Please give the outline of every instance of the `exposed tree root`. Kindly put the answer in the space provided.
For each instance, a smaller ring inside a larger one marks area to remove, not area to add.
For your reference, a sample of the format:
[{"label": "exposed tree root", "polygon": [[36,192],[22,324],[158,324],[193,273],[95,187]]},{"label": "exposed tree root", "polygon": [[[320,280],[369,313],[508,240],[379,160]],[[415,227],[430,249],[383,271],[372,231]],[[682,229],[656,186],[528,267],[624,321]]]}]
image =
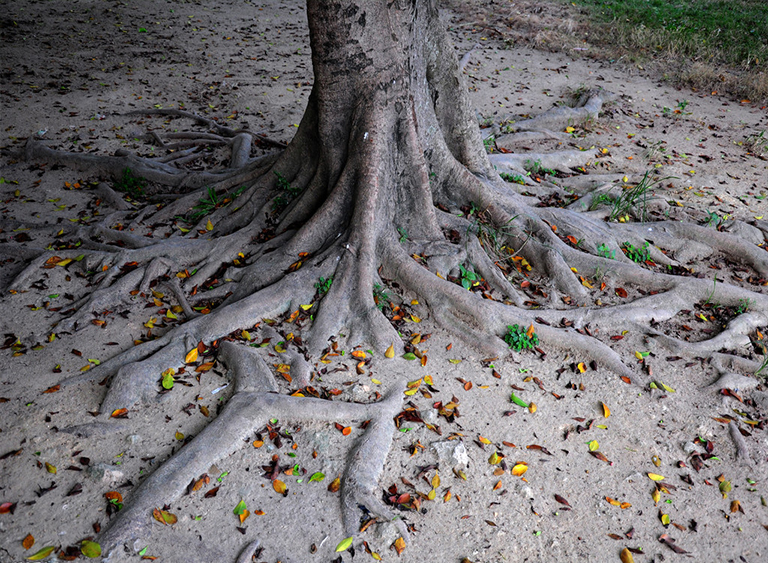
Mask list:
[{"label": "exposed tree root", "polygon": [[[710,358],[733,371],[754,365],[746,349],[754,332],[768,326],[768,297],[748,288],[689,276],[688,261],[715,253],[750,268],[757,276],[768,279],[768,252],[741,237],[682,222],[612,223],[601,213],[582,212],[592,206],[540,207],[537,195],[560,194],[558,186],[533,183],[517,192],[497,174],[506,170],[526,175],[527,161],[568,175],[594,157],[590,151],[486,156],[465,91],[457,87],[459,65],[447,44],[432,7],[418,13],[406,7],[372,9],[354,42],[345,37],[356,23],[345,24],[322,3],[309,2],[310,26],[314,38],[325,25],[340,29],[325,42],[314,42],[316,83],[295,139],[278,153],[251,159],[251,132],[231,130],[205,118],[173,110],[139,112],[192,118],[210,131],[173,136],[171,143],[152,135],[159,147],[176,151],[156,161],[127,155],[105,157],[54,151],[35,141],[27,144],[25,157],[89,169],[92,173],[119,176],[127,168],[157,184],[190,190],[160,209],[152,205],[134,215],[118,202],[118,214],[74,233],[84,244],[78,251],[29,251],[30,264],[12,283],[21,292],[54,255],[67,260],[85,252],[82,265],[93,289],[58,326],[69,331],[86,324],[93,313],[113,307],[132,293],[147,294],[156,283],[165,284],[184,313],[184,323],[62,383],[66,385],[110,378],[97,427],[102,429],[113,412],[156,400],[160,373],[182,367],[190,350],[220,343],[220,358],[232,373],[234,392],[225,409],[208,427],[145,480],[98,540],[110,550],[147,530],[153,509],[174,499],[212,463],[234,452],[248,435],[273,418],[332,421],[370,419],[369,427],[346,467],[341,497],[344,528],[349,535],[357,533],[360,505],[387,521],[394,517],[377,495],[377,482],[392,441],[403,382],[398,382],[383,402],[365,405],[283,395],[268,366],[253,350],[230,342],[234,333],[310,308],[313,319],[303,319],[283,358],[290,367],[291,387],[303,387],[312,380],[312,365],[332,338],[402,352],[403,340],[380,306],[384,279],[396,279],[400,287],[421,297],[438,323],[490,357],[510,353],[503,337],[509,325],[534,326],[543,354],[553,349],[573,354],[628,379],[641,377],[609,344],[612,331],[633,330],[682,356]],[[749,299],[750,305],[707,341],[687,342],[657,327],[714,295],[726,307]],[[519,130],[546,135],[575,121],[595,118],[609,94],[594,90],[574,108],[555,108],[539,117],[515,124]],[[192,145],[205,142],[230,147],[230,167],[219,171],[193,172],[183,168]],[[379,19],[392,29],[416,28],[408,49],[394,40],[390,47],[357,53]],[[211,189],[217,197],[231,195],[228,205],[215,206],[180,229],[154,233],[164,223],[191,212]],[[208,295],[217,300],[211,314],[198,314],[193,306]],[[154,236],[146,237],[113,228],[118,218]],[[470,273],[488,284],[478,291],[460,284]],[[340,77],[335,54],[342,48],[350,72]],[[264,338],[283,339],[278,327],[261,326]],[[627,247],[646,248],[648,256],[630,256]],[[740,456],[749,459],[745,447],[731,429]],[[722,350],[746,357],[728,361]],[[315,288],[319,281],[332,279],[331,287]],[[609,186],[610,178],[600,178],[597,185]],[[243,187],[237,198],[228,191]]]},{"label": "exposed tree root", "polygon": [[125,506],[98,537],[107,555],[125,542],[146,536],[151,525],[153,509],[172,502],[181,496],[189,483],[204,474],[210,465],[240,449],[247,437],[260,429],[272,418],[302,421],[319,421],[372,420],[351,459],[342,484],[342,514],[347,534],[353,535],[359,527],[359,505],[365,506],[371,514],[390,520],[393,516],[374,495],[378,477],[391,443],[394,430],[393,418],[400,408],[404,387],[396,386],[383,402],[371,404],[358,404],[277,394],[277,385],[269,369],[261,358],[250,348],[225,341],[221,347],[222,360],[227,364],[234,387],[234,392],[223,411],[204,430],[149,476],[126,500]]}]

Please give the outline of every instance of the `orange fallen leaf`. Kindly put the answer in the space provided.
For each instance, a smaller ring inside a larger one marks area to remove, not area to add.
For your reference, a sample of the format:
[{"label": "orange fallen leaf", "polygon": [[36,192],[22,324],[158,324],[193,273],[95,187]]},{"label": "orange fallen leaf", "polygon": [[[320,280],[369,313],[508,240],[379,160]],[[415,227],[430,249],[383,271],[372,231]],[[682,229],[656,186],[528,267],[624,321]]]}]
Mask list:
[{"label": "orange fallen leaf", "polygon": [[406,546],[404,539],[400,536],[393,544],[393,546],[397,552],[398,556],[402,553]]},{"label": "orange fallen leaf", "polygon": [[30,549],[33,545],[34,545],[35,541],[34,537],[30,534],[29,534],[23,539],[22,543],[22,547],[26,550]]},{"label": "orange fallen leaf", "polygon": [[283,481],[276,479],[272,482],[273,488],[276,492],[285,496],[287,493],[287,487],[286,485]]}]

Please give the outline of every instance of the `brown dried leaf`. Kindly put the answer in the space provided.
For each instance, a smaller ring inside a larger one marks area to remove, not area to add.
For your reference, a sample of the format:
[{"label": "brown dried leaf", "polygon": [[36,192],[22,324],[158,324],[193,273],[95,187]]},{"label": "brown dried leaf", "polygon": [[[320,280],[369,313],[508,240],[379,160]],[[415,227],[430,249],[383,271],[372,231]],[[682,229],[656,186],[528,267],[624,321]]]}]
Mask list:
[{"label": "brown dried leaf", "polygon": [[337,478],[332,481],[328,486],[327,490],[330,492],[335,493],[339,491],[340,485],[340,478],[337,477]]}]

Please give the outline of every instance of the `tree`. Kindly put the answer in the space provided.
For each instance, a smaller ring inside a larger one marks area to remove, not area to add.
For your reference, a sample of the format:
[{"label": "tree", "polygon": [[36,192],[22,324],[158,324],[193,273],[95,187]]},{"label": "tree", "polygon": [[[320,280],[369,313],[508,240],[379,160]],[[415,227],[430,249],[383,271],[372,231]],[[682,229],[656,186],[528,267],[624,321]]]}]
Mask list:
[{"label": "tree", "polygon": [[[341,492],[345,527],[350,537],[358,530],[361,504],[378,517],[393,518],[377,495],[377,478],[388,453],[403,389],[400,381],[381,402],[365,405],[283,394],[265,360],[241,343],[256,324],[283,316],[302,319],[303,327],[287,345],[292,390],[310,386],[313,364],[342,333],[348,346],[366,343],[379,353],[402,355],[405,345],[383,310],[381,289],[389,279],[424,299],[436,320],[489,356],[505,353],[507,326],[531,327],[543,342],[580,353],[625,378],[638,377],[607,344],[591,335],[631,324],[679,354],[710,357],[725,370],[758,368],[752,360],[725,353],[765,323],[766,297],[745,288],[716,283],[718,299],[726,305],[751,304],[709,342],[689,343],[661,334],[653,326],[714,292],[712,281],[694,277],[658,247],[675,252],[691,241],[750,266],[760,278],[768,277],[766,251],[737,236],[689,223],[646,221],[642,197],[652,180],[646,176],[634,193],[624,190],[612,197],[614,214],[638,219],[627,222],[605,221],[607,213],[583,213],[580,208],[538,207],[539,197],[567,195],[555,184],[530,182],[518,193],[496,170],[525,177],[524,166],[569,171],[595,157],[588,150],[546,155],[486,154],[457,61],[432,1],[307,1],[315,82],[306,111],[293,141],[277,152],[252,160],[249,154],[254,135],[176,110],[148,110],[140,113],[190,117],[213,130],[193,140],[225,142],[233,148],[228,169],[193,173],[183,168],[183,151],[155,161],[128,155],[109,157],[56,152],[32,140],[24,156],[111,174],[129,185],[148,180],[186,194],[161,209],[151,206],[128,219],[136,226],[160,225],[181,213],[197,223],[186,234],[149,238],[97,224],[77,232],[86,243],[85,270],[95,272],[95,289],[56,330],[72,330],[134,291],[150,293],[154,279],[167,276],[188,321],[168,333],[123,352],[82,375],[65,380],[62,386],[110,378],[99,421],[83,427],[85,433],[156,397],[159,380],[171,382],[176,371],[199,356],[217,354],[233,375],[235,396],[208,427],[140,485],[98,540],[107,552],[145,530],[155,508],[181,495],[213,462],[231,453],[270,419],[372,420],[345,473]],[[584,116],[596,117],[607,93],[588,91],[576,108],[559,108],[517,125],[517,130],[546,135]],[[586,307],[590,283],[578,272],[590,272],[611,269],[612,283],[640,288],[633,301],[610,307]],[[509,281],[508,274],[528,265],[546,282],[545,309],[527,306],[527,297]],[[39,268],[53,258],[74,259],[84,251],[40,252],[12,284],[21,290]],[[487,281],[486,296],[468,291],[458,281]],[[200,315],[193,306],[200,300],[221,300],[210,314]],[[262,337],[275,337],[276,330],[262,323]],[[667,273],[647,266],[650,261],[668,268]],[[514,337],[532,339],[531,328]],[[201,199],[210,213],[199,217]],[[300,306],[316,301],[310,312]]]}]

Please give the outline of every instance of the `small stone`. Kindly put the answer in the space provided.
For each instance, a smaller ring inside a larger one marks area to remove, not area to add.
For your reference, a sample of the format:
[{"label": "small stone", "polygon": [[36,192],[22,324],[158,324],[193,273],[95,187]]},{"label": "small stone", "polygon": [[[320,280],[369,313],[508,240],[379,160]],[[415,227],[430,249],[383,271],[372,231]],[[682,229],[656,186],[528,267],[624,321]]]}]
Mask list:
[{"label": "small stone", "polygon": [[441,462],[447,462],[451,467],[462,466],[467,467],[469,463],[469,457],[466,448],[462,442],[457,440],[445,441],[433,442],[430,447],[434,450]]},{"label": "small stone", "polygon": [[131,444],[135,445],[141,442],[142,440],[141,436],[137,434],[132,434],[127,436],[126,437],[126,441]]},{"label": "small stone", "polygon": [[382,545],[390,545],[396,541],[401,535],[397,527],[392,522],[384,522],[378,524],[376,527],[376,536],[378,540],[380,540]]},{"label": "small stone", "polygon": [[692,442],[688,441],[683,444],[683,449],[686,454],[690,455],[697,452],[698,450],[697,446]]},{"label": "small stone", "polygon": [[429,408],[425,409],[422,409],[417,412],[421,418],[425,423],[434,425],[437,421],[438,417],[437,411],[433,408]]},{"label": "small stone", "polygon": [[124,473],[113,466],[105,463],[94,464],[89,465],[86,470],[87,475],[93,479],[108,485],[114,485],[124,480]]}]

